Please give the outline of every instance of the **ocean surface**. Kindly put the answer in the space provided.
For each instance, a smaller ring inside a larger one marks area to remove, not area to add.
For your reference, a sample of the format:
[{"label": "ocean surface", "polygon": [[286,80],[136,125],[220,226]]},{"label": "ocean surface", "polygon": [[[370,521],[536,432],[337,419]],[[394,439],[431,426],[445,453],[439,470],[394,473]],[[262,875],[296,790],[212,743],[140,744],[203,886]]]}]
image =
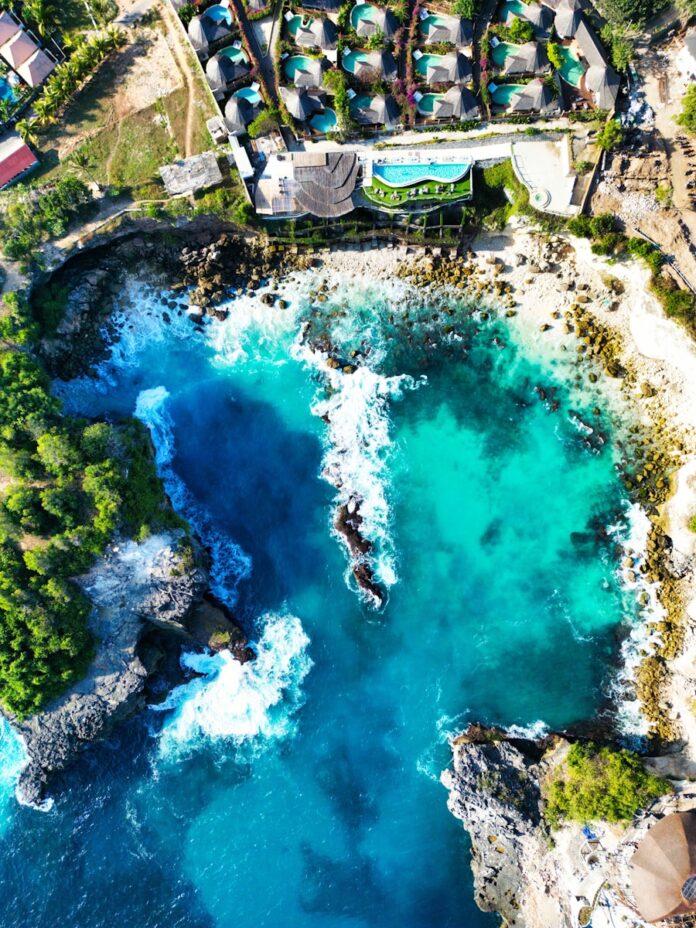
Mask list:
[{"label": "ocean surface", "polygon": [[[12,796],[22,748],[7,729],[0,730],[0,927],[5,928],[475,928],[497,924],[474,906],[466,834],[449,812],[439,774],[449,763],[448,735],[474,720],[520,727],[562,726],[595,714],[606,703],[621,624],[636,620],[634,597],[617,580],[616,532],[627,531],[627,505],[615,468],[615,429],[604,413],[599,441],[592,406],[612,401],[575,383],[572,369],[543,363],[499,321],[482,318],[470,307],[416,299],[405,284],[342,280],[324,303],[315,300],[318,277],[307,272],[287,285],[288,310],[244,296],[230,303],[230,317],[197,333],[183,315],[164,323],[159,293],[138,282],[126,295],[133,305],[118,317],[119,337],[97,377],[59,386],[68,409],[93,414],[136,414],[150,427],[170,497],[211,548],[214,558],[213,588],[233,609],[259,651],[257,661],[241,666],[225,654],[183,656],[197,676],[83,757],[65,778],[48,813],[21,807]],[[372,610],[351,581],[347,552],[332,526],[335,505],[356,496],[363,499],[364,532],[374,544],[375,569],[389,596],[383,611]],[[359,369],[353,374],[328,369],[318,345],[329,342]]]}]

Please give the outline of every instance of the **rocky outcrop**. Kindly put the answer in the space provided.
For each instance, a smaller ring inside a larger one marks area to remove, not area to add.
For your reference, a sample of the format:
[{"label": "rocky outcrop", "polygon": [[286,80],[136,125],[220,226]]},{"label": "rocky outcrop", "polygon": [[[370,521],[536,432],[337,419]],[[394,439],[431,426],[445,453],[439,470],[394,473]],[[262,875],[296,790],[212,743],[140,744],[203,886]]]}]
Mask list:
[{"label": "rocky outcrop", "polygon": [[537,741],[507,738],[502,731],[472,725],[467,731],[453,741],[453,767],[442,774],[441,781],[449,791],[448,808],[463,824],[470,835],[476,904],[484,911],[498,912],[510,928],[566,928],[572,925],[568,894],[564,893],[557,862],[541,812],[540,779],[548,762],[544,754],[549,749],[557,759],[567,748],[567,742],[558,738]]},{"label": "rocky outcrop", "polygon": [[[191,641],[190,616],[201,600],[207,585],[207,572],[198,556],[192,557],[192,547],[180,531],[152,536],[140,544],[130,541],[114,545],[79,582],[94,604],[89,621],[97,650],[86,676],[44,711],[24,721],[13,721],[26,743],[28,762],[20,777],[17,792],[23,801],[36,805],[41,803],[51,778],[64,769],[92,742],[107,735],[114,726],[145,705],[145,683],[165,652],[157,645],[164,637]],[[231,643],[230,626],[234,631],[235,646],[240,656],[249,657],[241,632],[221,612],[215,619],[209,618],[205,626],[211,634],[215,630],[227,632],[227,642]],[[211,643],[203,636],[199,643],[206,646]]]}]

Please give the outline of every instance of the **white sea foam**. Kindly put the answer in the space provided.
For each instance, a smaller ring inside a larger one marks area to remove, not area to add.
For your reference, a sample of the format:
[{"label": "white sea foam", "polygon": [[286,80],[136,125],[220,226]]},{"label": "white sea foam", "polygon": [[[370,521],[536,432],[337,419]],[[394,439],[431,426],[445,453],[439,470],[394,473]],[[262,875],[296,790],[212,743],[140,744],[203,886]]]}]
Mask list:
[{"label": "white sea foam", "polygon": [[135,416],[145,423],[150,430],[155,448],[156,465],[174,509],[189,521],[198,536],[211,552],[210,589],[218,599],[230,606],[236,602],[240,582],[250,576],[252,564],[251,559],[231,538],[215,526],[209,514],[199,505],[172,466],[175,449],[172,422],[166,408],[169,392],[161,386],[142,391],[137,398]]},{"label": "white sea foam", "polygon": [[[21,804],[21,796],[16,791],[17,782],[21,772],[28,762],[28,758],[24,740],[12,727],[6,719],[0,716],[0,836],[8,826],[11,809],[11,802],[14,796]],[[34,808],[43,811],[47,811],[52,807],[53,801],[49,800]]]},{"label": "white sea foam", "polygon": [[538,740],[546,736],[549,731],[548,725],[542,720],[537,720],[524,726],[518,725],[512,725],[506,728],[505,731],[508,737],[531,740]]},{"label": "white sea foam", "polygon": [[[649,732],[649,724],[642,712],[640,703],[636,697],[634,683],[636,670],[646,654],[653,653],[660,643],[660,635],[652,626],[665,617],[665,611],[659,599],[659,584],[647,582],[640,570],[647,553],[647,543],[652,523],[638,503],[628,506],[623,522],[610,528],[610,532],[633,559],[633,568],[619,568],[619,577],[626,599],[625,611],[632,621],[629,632],[622,643],[620,651],[620,668],[612,681],[611,692],[617,706],[617,721],[619,729],[624,735],[631,737],[642,737]],[[641,593],[648,601],[638,608],[638,621],[634,619],[638,597]]]},{"label": "white sea foam", "polygon": [[377,581],[387,587],[397,582],[396,559],[391,533],[391,514],[388,488],[390,462],[393,450],[389,409],[390,403],[401,398],[406,390],[418,388],[419,382],[406,375],[386,377],[365,366],[359,367],[351,374],[328,368],[324,354],[297,343],[293,352],[325,377],[328,388],[320,391],[312,408],[313,414],[328,420],[328,432],[323,463],[323,475],[338,491],[335,500],[337,507],[358,500],[362,521],[360,534],[375,545],[374,573]]},{"label": "white sea foam", "polygon": [[275,740],[292,736],[296,728],[295,713],[303,701],[301,685],[312,665],[308,652],[309,640],[298,618],[289,614],[270,613],[262,618],[262,631],[254,661],[240,665],[227,650],[212,654],[184,654],[181,665],[202,675],[174,689],[163,703],[153,708],[171,713],[160,734],[160,756],[173,761],[189,752],[202,742],[224,739],[233,743],[241,758],[252,757]]}]

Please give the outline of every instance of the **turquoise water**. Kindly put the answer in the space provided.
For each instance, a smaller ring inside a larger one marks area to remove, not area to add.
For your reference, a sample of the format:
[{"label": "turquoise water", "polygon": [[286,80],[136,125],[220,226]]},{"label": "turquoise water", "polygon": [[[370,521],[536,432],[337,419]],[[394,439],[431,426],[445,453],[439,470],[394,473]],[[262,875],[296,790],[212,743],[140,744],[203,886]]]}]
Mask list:
[{"label": "turquoise water", "polygon": [[310,120],[310,125],[317,131],[322,133],[329,132],[337,126],[337,117],[335,111],[330,108],[326,108],[323,112],[314,116]]},{"label": "turquoise water", "polygon": [[433,113],[435,102],[443,95],[432,93],[428,93],[421,96],[416,105],[419,112],[425,115],[429,115]]},{"label": "turquoise water", "polygon": [[296,75],[298,71],[306,70],[311,64],[311,60],[305,56],[296,55],[288,58],[283,62],[283,71],[290,81],[294,81]]},{"label": "turquoise water", "polygon": [[515,94],[525,90],[525,85],[515,84],[504,84],[502,85],[496,85],[496,89],[492,92],[491,96],[492,102],[498,105],[508,105]]},{"label": "turquoise water", "polygon": [[343,69],[353,74],[355,70],[355,62],[362,61],[368,60],[368,55],[364,52],[352,50],[348,50],[343,52],[341,60]]},{"label": "turquoise water", "polygon": [[423,77],[427,76],[427,69],[429,64],[437,64],[443,56],[427,53],[423,53],[418,59],[414,58],[416,72]]},{"label": "turquoise water", "polygon": [[244,62],[248,64],[248,58],[243,49],[232,46],[229,46],[216,53],[222,57],[227,57],[236,62]]},{"label": "turquoise water", "polygon": [[369,109],[374,98],[372,94],[358,94],[351,99],[349,105],[352,112],[355,113],[361,110]]},{"label": "turquoise water", "polygon": [[563,60],[562,66],[559,70],[561,75],[566,82],[575,87],[579,87],[583,76],[585,72],[585,67],[571,51],[568,47],[559,45],[559,50]]},{"label": "turquoise water", "polygon": [[495,47],[491,47],[491,58],[495,65],[499,67],[503,67],[507,59],[515,55],[518,47],[512,44],[504,42],[499,42]]},{"label": "turquoise water", "polygon": [[[352,375],[328,369],[321,351],[299,341],[317,280],[306,276],[286,282],[287,311],[245,296],[232,303],[230,317],[198,334],[180,314],[165,325],[159,295],[137,282],[126,294],[137,306],[120,318],[121,339],[97,380],[78,381],[63,391],[72,409],[137,414],[150,426],[170,497],[197,527],[215,557],[214,584],[260,647],[258,660],[242,667],[223,656],[188,656],[187,665],[202,674],[170,695],[162,709],[145,712],[81,759],[46,814],[6,804],[0,868],[4,928],[483,928],[498,922],[474,909],[465,833],[448,812],[438,776],[449,760],[446,736],[475,718],[505,724],[558,726],[593,713],[600,702],[624,607],[614,574],[617,562],[601,530],[616,521],[623,503],[609,443],[593,451],[573,415],[598,398],[577,396],[556,382],[557,412],[538,400],[534,386],[554,390],[554,373],[534,362],[501,323],[484,322],[461,308],[451,317],[442,303],[415,304],[406,286],[343,280],[327,303],[315,305],[311,331],[318,341],[328,334],[344,358],[359,351],[360,369]],[[363,497],[364,530],[374,541],[377,572],[390,592],[381,614],[367,607],[347,579],[346,553],[331,531],[333,506],[354,493]]]},{"label": "turquoise water", "polygon": [[244,87],[235,92],[234,96],[245,99],[253,105],[259,104],[261,101],[261,97],[259,91],[255,90],[250,87]]},{"label": "turquoise water", "polygon": [[218,4],[210,7],[206,10],[204,15],[216,22],[225,22],[230,26],[232,23],[232,15],[230,11],[227,7]]},{"label": "turquoise water", "polygon": [[420,31],[423,38],[427,39],[430,27],[438,24],[442,25],[445,21],[436,14],[430,14],[420,21],[419,26]]},{"label": "turquoise water", "polygon": [[356,29],[360,21],[373,15],[376,9],[376,7],[366,3],[362,4],[356,4],[351,11],[350,16],[350,22],[353,29]]},{"label": "turquoise water", "polygon": [[428,180],[442,181],[447,183],[458,181],[468,173],[471,164],[457,163],[453,164],[435,163],[420,163],[416,164],[373,164],[373,174],[389,185],[395,187],[406,186]]},{"label": "turquoise water", "polygon": [[501,22],[507,22],[509,16],[525,17],[527,9],[524,3],[520,2],[520,0],[506,0],[501,7],[499,16]]},{"label": "turquoise water", "polygon": [[12,102],[15,98],[15,91],[7,79],[0,77],[0,100],[5,100]]}]

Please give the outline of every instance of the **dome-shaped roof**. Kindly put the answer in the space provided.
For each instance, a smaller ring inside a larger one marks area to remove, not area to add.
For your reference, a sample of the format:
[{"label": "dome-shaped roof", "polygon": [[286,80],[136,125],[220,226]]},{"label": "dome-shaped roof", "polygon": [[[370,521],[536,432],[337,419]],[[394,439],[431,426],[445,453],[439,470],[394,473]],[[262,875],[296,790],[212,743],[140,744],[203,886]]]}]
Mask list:
[{"label": "dome-shaped roof", "polygon": [[633,894],[639,914],[648,922],[654,922],[678,915],[696,913],[696,812],[686,812],[667,816],[652,826],[640,843],[631,861],[631,878]]}]

